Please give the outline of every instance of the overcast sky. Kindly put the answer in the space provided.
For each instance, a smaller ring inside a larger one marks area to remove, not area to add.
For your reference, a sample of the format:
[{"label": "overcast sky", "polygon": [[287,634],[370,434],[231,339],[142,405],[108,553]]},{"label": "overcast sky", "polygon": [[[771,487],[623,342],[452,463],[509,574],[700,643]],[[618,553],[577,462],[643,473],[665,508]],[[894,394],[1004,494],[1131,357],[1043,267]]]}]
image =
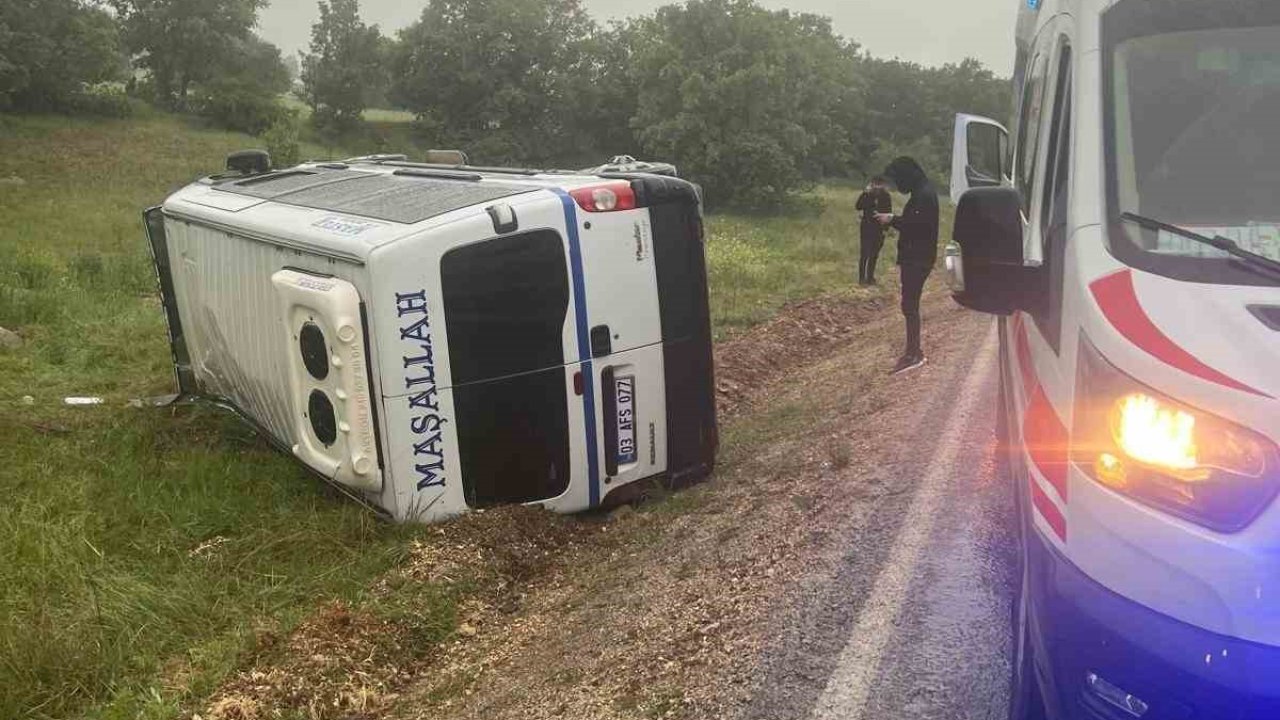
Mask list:
[{"label": "overcast sky", "polygon": [[[1011,74],[1014,52],[1014,25],[1020,0],[757,0],[765,7],[815,13],[831,17],[837,33],[857,42],[878,57],[896,57],[934,66],[974,56],[1000,75]],[[261,12],[259,33],[289,55],[309,45],[310,28],[318,16],[316,0],[270,0],[270,6]],[[361,0],[362,15],[366,22],[378,24],[388,35],[417,19],[427,0]],[[601,22],[652,11],[672,0],[582,0],[585,7]]]}]

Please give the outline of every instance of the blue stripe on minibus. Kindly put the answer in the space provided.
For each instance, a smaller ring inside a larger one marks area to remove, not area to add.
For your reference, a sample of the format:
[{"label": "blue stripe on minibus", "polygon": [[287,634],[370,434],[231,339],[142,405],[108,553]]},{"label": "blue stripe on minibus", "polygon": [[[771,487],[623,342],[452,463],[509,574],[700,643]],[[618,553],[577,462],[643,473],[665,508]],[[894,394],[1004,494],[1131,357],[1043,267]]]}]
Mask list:
[{"label": "blue stripe on minibus", "polygon": [[589,494],[590,507],[596,507],[600,500],[598,456],[594,400],[594,379],[590,348],[583,265],[577,221],[576,203],[566,190],[552,189],[560,198],[563,206],[569,243],[569,252],[574,299],[579,357],[582,361],[584,380],[583,404],[588,456]]}]

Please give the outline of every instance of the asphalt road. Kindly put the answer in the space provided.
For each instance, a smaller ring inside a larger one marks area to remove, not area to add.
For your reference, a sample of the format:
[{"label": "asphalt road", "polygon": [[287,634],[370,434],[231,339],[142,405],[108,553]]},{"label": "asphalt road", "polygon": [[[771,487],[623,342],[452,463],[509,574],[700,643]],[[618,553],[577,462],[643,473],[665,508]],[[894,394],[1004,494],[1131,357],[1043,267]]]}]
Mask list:
[{"label": "asphalt road", "polygon": [[844,528],[842,561],[805,591],[797,608],[782,618],[760,666],[763,674],[746,716],[754,720],[855,720],[1005,718],[1007,711],[1012,641],[1009,622],[1016,563],[1011,489],[997,470],[995,438],[996,353],[994,323],[989,331],[963,340],[945,372],[932,372],[931,387],[921,391],[915,427],[903,429],[909,439],[885,466],[900,492],[879,503],[868,516],[855,518]]}]

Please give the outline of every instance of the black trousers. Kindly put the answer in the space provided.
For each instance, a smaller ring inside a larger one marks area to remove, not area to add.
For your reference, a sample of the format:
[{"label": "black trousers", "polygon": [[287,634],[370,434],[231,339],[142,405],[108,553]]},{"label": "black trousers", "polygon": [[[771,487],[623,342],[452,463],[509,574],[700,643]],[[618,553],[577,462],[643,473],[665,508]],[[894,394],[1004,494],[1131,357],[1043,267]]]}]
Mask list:
[{"label": "black trousers", "polygon": [[861,235],[859,266],[859,283],[873,283],[875,271],[879,255],[884,243],[884,229],[877,224],[869,227],[864,223],[860,229]]},{"label": "black trousers", "polygon": [[901,277],[901,310],[905,319],[907,340],[906,347],[906,355],[917,355],[922,354],[921,343],[921,329],[920,302],[924,286],[932,268],[903,265],[900,269]]}]

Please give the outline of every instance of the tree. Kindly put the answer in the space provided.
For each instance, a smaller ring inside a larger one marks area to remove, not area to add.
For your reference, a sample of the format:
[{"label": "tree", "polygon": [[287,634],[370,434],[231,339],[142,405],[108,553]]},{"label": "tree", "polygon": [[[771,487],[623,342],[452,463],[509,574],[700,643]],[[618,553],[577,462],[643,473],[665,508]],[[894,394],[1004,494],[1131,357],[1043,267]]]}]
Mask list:
[{"label": "tree", "polygon": [[943,132],[934,135],[934,142],[944,147],[950,146],[952,124],[956,112],[967,112],[1006,121],[1012,111],[1012,96],[1010,82],[1004,78],[999,78],[979,61],[971,57],[958,64],[948,64],[932,70],[930,74],[929,83],[937,107],[942,114],[934,119],[935,128]]},{"label": "tree", "polygon": [[382,39],[377,27],[364,25],[359,16],[358,0],[319,0],[320,19],[312,28],[311,53],[303,56],[301,77],[305,98],[313,112],[313,118],[317,125],[330,126],[341,132],[352,129],[360,122],[361,114],[371,98],[380,94],[384,76],[382,65]]},{"label": "tree", "polygon": [[290,76],[278,48],[255,35],[230,40],[230,50],[215,64],[210,79],[192,87],[190,109],[226,128],[256,135],[281,120],[286,111],[279,103],[278,97],[290,88]]},{"label": "tree", "polygon": [[615,153],[673,162],[703,187],[709,203],[763,209],[776,206],[814,180],[835,176],[861,178],[880,171],[889,153],[914,153],[935,176],[945,169],[954,114],[959,111],[1003,115],[1009,103],[1006,84],[974,60],[935,69],[897,60],[885,61],[863,55],[858,45],[835,34],[827,17],[766,10],[752,0],[691,0],[602,31],[584,14],[577,0],[431,0],[418,22],[400,33],[391,53],[392,100],[416,113],[420,132],[434,145],[461,148],[485,162],[565,167],[595,164]]},{"label": "tree", "polygon": [[577,0],[430,0],[418,22],[400,32],[393,60],[393,100],[417,114],[422,131],[435,144],[468,148],[472,156],[490,162],[549,164],[571,152],[574,109],[567,100],[575,71],[583,66],[584,47],[598,29]]},{"label": "tree", "polygon": [[687,4],[662,7],[654,16],[637,21],[634,64],[638,73],[639,103],[632,125],[647,156],[672,160],[703,186],[709,203],[723,203],[754,208],[774,207],[785,201],[789,193],[803,186],[810,171],[824,166],[823,157],[847,155],[849,139],[837,119],[838,112],[854,110],[848,100],[858,89],[849,83],[857,52],[856,46],[833,34],[827,18],[767,11],[750,0],[690,0]]},{"label": "tree", "polygon": [[224,67],[239,42],[247,41],[256,22],[257,11],[266,4],[266,0],[110,0],[119,20],[125,44],[136,56],[136,63],[149,72],[157,101],[168,107],[181,108],[185,106],[191,85],[212,79],[219,68]]},{"label": "tree", "polygon": [[976,60],[968,59],[960,63],[931,68],[896,60],[887,61],[864,57],[861,70],[871,87],[892,89],[892,91],[871,93],[867,96],[868,126],[867,137],[874,141],[865,149],[869,160],[867,172],[879,172],[886,157],[892,159],[893,153],[914,155],[935,181],[945,182],[949,174],[949,162],[955,113],[964,112],[999,118],[1008,116],[1012,104],[1009,82],[996,76]]},{"label": "tree", "polygon": [[85,85],[118,79],[121,73],[121,61],[115,24],[106,12],[82,0],[0,0],[0,110],[43,111],[68,109]]},{"label": "tree", "polygon": [[634,35],[626,26],[615,26],[591,34],[583,43],[575,62],[564,69],[559,84],[563,92],[562,102],[568,111],[560,113],[564,140],[556,143],[558,155],[552,164],[564,167],[595,166],[616,155],[640,156],[642,152],[631,124],[638,110],[638,78],[632,67],[635,58]]}]

